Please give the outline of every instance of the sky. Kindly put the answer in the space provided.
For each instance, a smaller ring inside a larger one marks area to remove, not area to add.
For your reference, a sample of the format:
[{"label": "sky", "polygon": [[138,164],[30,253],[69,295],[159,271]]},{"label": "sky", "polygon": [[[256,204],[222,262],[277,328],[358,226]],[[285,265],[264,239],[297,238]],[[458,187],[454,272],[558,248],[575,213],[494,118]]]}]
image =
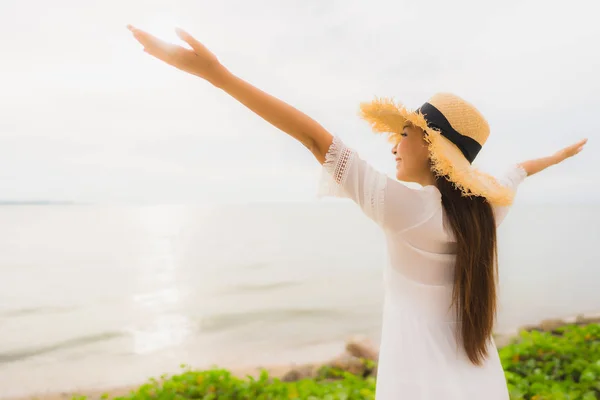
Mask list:
[{"label": "sky", "polygon": [[307,149],[204,81],[166,66],[144,53],[125,28],[129,22],[174,42],[173,28],[181,26],[206,45],[235,74],[305,112],[352,147],[377,168],[393,176],[395,166],[388,143],[382,137],[371,134],[368,125],[358,117],[358,104],[378,96],[392,97],[415,109],[436,92],[452,92],[475,104],[488,119],[492,132],[474,165],[498,175],[512,163],[548,155],[586,136],[590,142],[581,154],[528,179],[518,192],[523,202],[600,203],[599,136],[595,127],[600,107],[600,25],[596,20],[600,7],[596,0],[549,1],[411,0],[218,0],[122,0],[82,1],[2,0],[0,11],[0,200],[42,200],[111,203],[208,203],[266,201],[314,201],[321,167]]}]

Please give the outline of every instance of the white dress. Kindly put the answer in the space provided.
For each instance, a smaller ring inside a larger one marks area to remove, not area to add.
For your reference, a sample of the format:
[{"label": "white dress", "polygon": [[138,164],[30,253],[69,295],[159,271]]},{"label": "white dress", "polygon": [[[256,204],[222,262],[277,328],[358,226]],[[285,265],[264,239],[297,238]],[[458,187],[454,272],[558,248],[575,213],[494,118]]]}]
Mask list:
[{"label": "white dress", "polygon": [[[453,236],[449,228],[444,227],[440,192],[433,186],[413,189],[377,171],[335,137],[326,157],[319,194],[348,198],[358,204],[364,213],[384,230],[388,249],[388,261],[384,271],[385,294],[376,393],[377,400],[440,400],[478,399],[495,400],[509,400],[505,378],[495,344],[489,348],[489,355],[481,367],[473,365],[455,339],[457,323],[454,311],[450,309],[455,257]],[[503,183],[515,189],[527,174],[521,167],[514,166],[508,172]],[[498,225],[503,220],[508,207],[494,209]]]}]

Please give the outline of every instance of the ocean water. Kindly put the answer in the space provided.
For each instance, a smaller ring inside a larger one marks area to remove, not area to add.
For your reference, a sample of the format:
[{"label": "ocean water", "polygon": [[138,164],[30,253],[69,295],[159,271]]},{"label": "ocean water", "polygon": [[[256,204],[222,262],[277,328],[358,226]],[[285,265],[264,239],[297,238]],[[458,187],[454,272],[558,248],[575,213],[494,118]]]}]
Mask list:
[{"label": "ocean water", "polygon": [[[160,374],[176,372],[182,362],[198,367],[261,365],[324,360],[342,351],[345,340],[354,335],[366,335],[378,341],[385,248],[380,230],[349,202],[325,202],[313,203],[259,204],[211,206],[0,206],[0,397],[134,384]],[[542,319],[600,312],[599,206],[516,205],[500,229],[500,312],[496,330],[500,332]]]}]

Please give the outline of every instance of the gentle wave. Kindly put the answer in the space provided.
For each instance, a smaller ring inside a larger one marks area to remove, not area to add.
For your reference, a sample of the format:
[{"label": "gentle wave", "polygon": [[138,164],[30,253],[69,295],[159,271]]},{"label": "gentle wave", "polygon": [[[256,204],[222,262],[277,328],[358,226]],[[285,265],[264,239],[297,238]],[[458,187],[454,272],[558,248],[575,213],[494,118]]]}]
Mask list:
[{"label": "gentle wave", "polygon": [[271,267],[272,266],[268,263],[262,262],[255,262],[257,263],[245,264],[239,264],[235,266],[236,269],[251,270],[260,270]]},{"label": "gentle wave", "polygon": [[67,312],[71,311],[75,309],[75,307],[33,307],[29,308],[25,308],[15,309],[4,311],[0,311],[0,317],[14,317],[29,316],[39,314],[54,314]]},{"label": "gentle wave", "polygon": [[282,282],[277,282],[261,284],[242,284],[233,286],[226,292],[232,292],[236,293],[245,292],[261,292],[296,286],[300,284],[300,282],[288,281],[280,281]]},{"label": "gentle wave", "polygon": [[0,353],[0,364],[15,362],[24,360],[29,358],[54,352],[66,349],[79,347],[95,343],[106,341],[128,335],[122,332],[106,332],[99,334],[85,336],[49,345],[36,348],[25,349],[21,349],[4,353]]},{"label": "gentle wave", "polygon": [[264,310],[251,312],[229,313],[217,314],[203,318],[200,324],[200,329],[205,332],[211,332],[224,330],[242,326],[259,321],[278,322],[289,320],[296,320],[304,318],[335,318],[349,314],[343,311],[337,310],[311,309],[282,309],[280,310]]}]

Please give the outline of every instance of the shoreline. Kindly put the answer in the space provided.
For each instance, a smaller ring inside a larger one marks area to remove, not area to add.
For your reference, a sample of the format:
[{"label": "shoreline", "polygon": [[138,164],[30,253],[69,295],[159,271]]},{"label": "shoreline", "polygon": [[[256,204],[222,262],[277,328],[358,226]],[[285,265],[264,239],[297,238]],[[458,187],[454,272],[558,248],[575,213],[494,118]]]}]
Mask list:
[{"label": "shoreline", "polygon": [[[257,378],[262,370],[267,370],[270,376],[285,379],[286,376],[301,377],[316,366],[329,365],[336,365],[344,367],[351,367],[352,362],[351,358],[361,357],[374,360],[378,359],[378,351],[370,340],[362,336],[348,341],[342,354],[328,361],[322,362],[317,361],[307,364],[297,364],[293,363],[263,366],[242,366],[234,367],[220,364],[218,368],[226,369],[239,378],[244,378],[249,375]],[[20,396],[0,397],[0,400],[71,400],[73,396],[81,395],[86,396],[88,400],[100,400],[104,394],[111,397],[128,395],[131,391],[148,382],[150,376],[146,380],[130,385],[118,387],[95,388],[91,387],[74,390],[33,393]],[[511,332],[506,332],[494,334],[494,340],[498,349],[510,344],[518,335],[522,331],[536,330],[550,332],[561,326],[574,324],[579,325],[600,324],[600,312],[591,314],[583,314],[562,318],[545,319],[535,324],[525,325],[515,329]]]}]

